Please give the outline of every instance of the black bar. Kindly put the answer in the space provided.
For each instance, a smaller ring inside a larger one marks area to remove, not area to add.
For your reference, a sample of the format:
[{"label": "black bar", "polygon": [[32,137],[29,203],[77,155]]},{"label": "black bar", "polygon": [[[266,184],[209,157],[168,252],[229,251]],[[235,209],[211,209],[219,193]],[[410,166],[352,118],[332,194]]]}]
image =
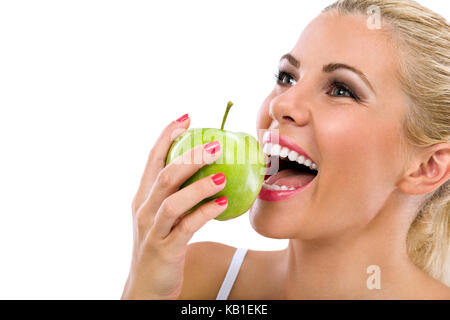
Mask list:
[{"label": "black bar", "polygon": [[164,319],[177,320],[230,319],[234,320],[255,319],[259,320],[296,319],[319,319],[324,316],[345,317],[364,319],[368,316],[381,319],[390,318],[393,312],[398,312],[402,319],[408,316],[418,316],[422,310],[429,318],[434,313],[439,313],[446,318],[450,307],[450,301],[414,300],[403,300],[395,301],[389,300],[375,301],[323,300],[319,301],[275,300],[230,300],[226,301],[202,300],[164,301],[123,301],[101,300],[59,300],[55,301],[47,300],[29,300],[23,301],[5,300],[0,302],[1,311],[5,315],[13,313],[15,318],[26,313],[32,314],[33,318],[54,316],[59,319],[73,318],[78,319],[97,317],[102,319],[106,316],[122,319],[130,319],[134,316],[138,319]]}]

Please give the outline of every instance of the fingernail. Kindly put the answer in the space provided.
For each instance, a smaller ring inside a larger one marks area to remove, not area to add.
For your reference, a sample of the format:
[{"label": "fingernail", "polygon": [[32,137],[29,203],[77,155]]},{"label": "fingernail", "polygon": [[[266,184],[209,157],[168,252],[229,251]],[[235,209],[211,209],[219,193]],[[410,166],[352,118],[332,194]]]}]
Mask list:
[{"label": "fingernail", "polygon": [[216,185],[220,185],[224,183],[226,178],[224,174],[222,173],[218,173],[211,177],[211,178]]},{"label": "fingernail", "polygon": [[214,141],[209,143],[204,146],[205,151],[211,154],[215,154],[216,152],[220,150],[220,143],[218,141]]},{"label": "fingernail", "polygon": [[188,116],[190,115],[186,114],[182,116],[175,121],[181,123],[185,121],[190,117]]},{"label": "fingernail", "polygon": [[218,205],[222,206],[226,205],[228,201],[227,197],[222,197],[215,200],[215,201]]}]

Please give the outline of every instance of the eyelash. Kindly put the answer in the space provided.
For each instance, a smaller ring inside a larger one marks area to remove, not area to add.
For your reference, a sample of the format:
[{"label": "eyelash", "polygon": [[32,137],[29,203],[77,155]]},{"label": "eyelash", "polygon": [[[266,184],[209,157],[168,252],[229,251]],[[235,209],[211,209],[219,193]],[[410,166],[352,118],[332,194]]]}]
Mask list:
[{"label": "eyelash", "polygon": [[[344,83],[341,82],[336,80],[331,80],[327,86],[327,94],[330,94],[331,91],[336,88],[343,89],[348,92],[349,96],[347,96],[358,102],[361,101],[359,97],[354,92],[351,88]],[[284,71],[278,71],[278,72],[274,74],[277,84],[281,86],[286,86],[287,84],[283,81],[284,77],[288,77],[295,80],[293,76],[291,74]],[[339,97],[348,97],[346,96],[336,96]]]},{"label": "eyelash", "polygon": [[280,86],[285,86],[286,84],[287,83],[283,83],[283,77],[286,76],[291,78],[294,79],[294,77],[290,74],[286,72],[282,71],[279,71],[274,74],[277,84],[282,85]]}]

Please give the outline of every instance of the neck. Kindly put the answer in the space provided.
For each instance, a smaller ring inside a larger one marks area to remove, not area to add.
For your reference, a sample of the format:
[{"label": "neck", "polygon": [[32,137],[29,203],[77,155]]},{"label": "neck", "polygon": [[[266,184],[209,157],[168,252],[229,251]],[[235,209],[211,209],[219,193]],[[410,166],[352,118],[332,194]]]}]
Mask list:
[{"label": "neck", "polygon": [[409,261],[406,248],[406,236],[411,221],[409,217],[390,206],[383,208],[367,226],[359,230],[347,231],[343,236],[326,239],[305,240],[292,238],[286,251],[284,288],[286,299],[385,299],[395,295],[406,288],[411,281],[411,275],[421,271]]}]

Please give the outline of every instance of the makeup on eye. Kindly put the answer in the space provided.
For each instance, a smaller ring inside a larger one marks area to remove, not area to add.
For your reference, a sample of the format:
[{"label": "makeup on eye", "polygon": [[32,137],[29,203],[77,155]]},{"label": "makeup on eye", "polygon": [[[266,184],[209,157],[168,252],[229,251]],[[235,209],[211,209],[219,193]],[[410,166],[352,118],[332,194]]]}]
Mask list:
[{"label": "makeup on eye", "polygon": [[[336,62],[333,62],[323,65],[322,70],[324,73],[333,74],[336,72],[340,73],[341,72],[349,72],[357,76],[372,93],[376,96],[376,92],[374,88],[365,73],[354,66],[344,63]],[[289,53],[287,53],[281,57],[280,62],[280,70],[285,63],[288,65],[293,66],[297,70],[300,68],[301,64],[300,60],[299,60]],[[292,77],[292,74],[288,73],[286,74]],[[359,87],[358,85],[355,86]],[[361,91],[365,92],[364,90]]]},{"label": "makeup on eye", "polygon": [[[280,70],[278,72],[274,74],[275,78],[276,81],[278,85],[285,86],[291,84],[291,85],[295,85],[296,83],[295,77],[291,74],[287,72]],[[285,81],[286,78],[289,78],[287,84]],[[294,81],[295,83],[289,83],[290,81]]]},{"label": "makeup on eye", "polygon": [[[334,97],[344,97],[350,98],[358,102],[362,101],[359,96],[354,89],[343,81],[336,80],[338,79],[331,78],[327,83],[326,88],[326,93]],[[293,75],[288,72],[280,70],[274,75],[276,81],[278,85],[283,86],[290,86],[294,85],[298,82]]]},{"label": "makeup on eye", "polygon": [[348,97],[353,99],[358,102],[362,101],[359,97],[351,87],[343,82],[333,79],[332,80],[328,82],[327,88],[327,92],[326,93],[334,97]]}]

